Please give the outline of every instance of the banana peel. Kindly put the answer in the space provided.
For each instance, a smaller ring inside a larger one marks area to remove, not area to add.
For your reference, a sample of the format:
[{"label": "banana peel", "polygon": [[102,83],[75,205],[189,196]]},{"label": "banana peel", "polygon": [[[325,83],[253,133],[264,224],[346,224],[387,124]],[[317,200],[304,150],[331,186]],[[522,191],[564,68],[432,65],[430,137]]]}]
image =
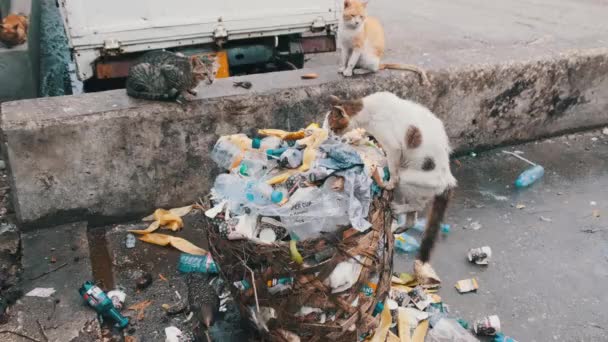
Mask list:
[{"label": "banana peel", "polygon": [[378,327],[375,332],[370,342],[384,342],[386,339],[392,322],[392,318],[388,303],[386,304],[381,314],[380,322]]},{"label": "banana peel", "polygon": [[205,255],[209,252],[197,246],[182,238],[163,234],[153,233],[149,233],[151,234],[146,234],[139,237],[139,240],[149,243],[161,246],[165,246],[170,245],[175,248],[185,253],[196,255]]},{"label": "banana peel", "polygon": [[193,210],[194,206],[192,205],[182,207],[170,209],[171,210],[159,209],[155,210],[153,214],[143,218],[142,221],[154,221],[144,230],[130,230],[129,232],[136,234],[147,234],[153,232],[159,228],[162,227],[175,231],[183,228],[183,222],[182,217],[189,213]]}]

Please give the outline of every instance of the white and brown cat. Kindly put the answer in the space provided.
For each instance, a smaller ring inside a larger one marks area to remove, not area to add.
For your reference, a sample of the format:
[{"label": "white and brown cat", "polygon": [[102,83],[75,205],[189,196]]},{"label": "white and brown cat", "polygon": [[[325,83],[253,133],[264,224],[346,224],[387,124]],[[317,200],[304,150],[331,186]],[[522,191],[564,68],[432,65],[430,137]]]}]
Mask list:
[{"label": "white and brown cat", "polygon": [[450,170],[449,157],[451,151],[447,134],[442,121],[427,108],[417,103],[402,99],[389,92],[380,92],[355,100],[342,100],[334,96],[330,97],[331,109],[327,115],[325,124],[337,135],[341,135],[354,129],[361,128],[374,137],[386,152],[390,176],[389,182],[384,186],[388,189],[395,189],[392,207],[394,215],[423,211],[431,200],[432,204],[418,258],[424,263],[428,262],[440,225],[443,220],[452,189],[456,187],[457,183]]},{"label": "white and brown cat", "polygon": [[339,72],[348,77],[352,76],[354,67],[364,69],[370,72],[386,69],[406,70],[416,72],[420,76],[422,84],[427,85],[430,83],[424,70],[416,66],[408,64],[384,64],[380,62],[384,54],[385,46],[384,30],[381,24],[376,18],[367,16],[367,2],[356,0],[344,0],[344,7],[343,16],[340,21],[338,31],[338,43],[341,50],[341,57],[340,61]]}]

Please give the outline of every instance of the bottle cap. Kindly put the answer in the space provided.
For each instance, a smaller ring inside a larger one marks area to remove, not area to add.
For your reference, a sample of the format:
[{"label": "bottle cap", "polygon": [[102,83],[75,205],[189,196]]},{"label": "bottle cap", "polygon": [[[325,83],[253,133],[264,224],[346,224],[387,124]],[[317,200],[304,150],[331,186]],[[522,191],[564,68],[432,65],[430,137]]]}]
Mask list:
[{"label": "bottle cap", "polygon": [[259,149],[261,145],[261,139],[259,138],[253,138],[252,141],[252,148],[257,149]]},{"label": "bottle cap", "polygon": [[281,191],[273,190],[271,194],[271,201],[274,203],[280,203],[283,199],[283,194]]}]

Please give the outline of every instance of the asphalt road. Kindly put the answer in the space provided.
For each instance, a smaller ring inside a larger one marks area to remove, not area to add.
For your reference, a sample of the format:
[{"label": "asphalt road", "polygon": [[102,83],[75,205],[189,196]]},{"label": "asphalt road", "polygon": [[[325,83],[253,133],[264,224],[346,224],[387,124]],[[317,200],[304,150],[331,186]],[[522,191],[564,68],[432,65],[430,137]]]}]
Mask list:
[{"label": "asphalt road", "polygon": [[[519,173],[528,167],[524,162],[494,150],[459,159],[461,166],[453,166],[453,171],[459,182],[457,193],[449,211],[447,222],[452,225],[451,233],[443,238],[436,247],[432,262],[443,282],[440,294],[456,316],[471,321],[494,313],[500,317],[504,332],[520,341],[608,341],[608,198],[608,135],[595,131],[506,148],[507,150],[524,152],[523,156],[544,166],[546,171],[544,178],[529,188],[522,190],[513,189],[512,183]],[[471,264],[465,259],[468,248],[489,245],[493,251],[493,259],[488,267]],[[459,294],[453,286],[458,280],[476,277],[480,287],[477,293]],[[412,257],[405,255],[395,255],[395,268],[399,271],[412,271]],[[470,228],[477,221],[482,227],[476,231]]]},{"label": "asphalt road", "polygon": [[[398,1],[390,0],[370,0],[368,14],[379,18],[385,28],[387,49],[385,58],[386,62],[415,63],[425,66],[436,65],[449,67],[460,64],[497,62],[531,58],[540,54],[557,53],[573,49],[586,49],[606,46],[608,42],[608,2],[601,0],[499,0],[495,1],[473,0],[435,0],[431,1],[419,0]],[[306,67],[337,64],[337,53],[313,55]]]}]

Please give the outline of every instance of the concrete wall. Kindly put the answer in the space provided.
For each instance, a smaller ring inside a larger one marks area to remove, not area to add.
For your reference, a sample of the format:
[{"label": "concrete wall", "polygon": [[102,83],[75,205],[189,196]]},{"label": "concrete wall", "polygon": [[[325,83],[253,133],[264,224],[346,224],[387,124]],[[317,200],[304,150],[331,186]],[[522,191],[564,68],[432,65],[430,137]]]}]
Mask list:
[{"label": "concrete wall", "polygon": [[[40,53],[40,5],[39,0],[13,0],[7,13],[22,13],[29,16],[28,38],[27,43],[10,49],[0,45],[0,89],[0,102],[20,99],[33,98],[38,96]],[[3,13],[5,13],[8,1],[2,3]]]},{"label": "concrete wall", "polygon": [[2,103],[2,126],[9,164],[16,212],[21,222],[73,221],[85,218],[111,218],[148,213],[157,207],[170,207],[192,202],[207,193],[218,171],[208,155],[218,136],[265,127],[297,129],[312,121],[319,121],[327,108],[326,100],[329,93],[353,99],[378,91],[390,91],[430,106],[445,122],[453,145],[460,150],[485,147],[608,124],[608,49],[598,49],[523,62],[429,70],[432,86],[424,89],[412,73],[392,71],[348,79],[338,76],[334,67],[315,70],[321,77],[308,81],[300,81],[300,75],[311,70],[255,75],[244,78],[255,84],[251,91],[232,87],[232,79],[218,80],[212,87],[199,87],[199,97],[186,105],[145,101],[128,98],[123,90],[81,95]]}]

